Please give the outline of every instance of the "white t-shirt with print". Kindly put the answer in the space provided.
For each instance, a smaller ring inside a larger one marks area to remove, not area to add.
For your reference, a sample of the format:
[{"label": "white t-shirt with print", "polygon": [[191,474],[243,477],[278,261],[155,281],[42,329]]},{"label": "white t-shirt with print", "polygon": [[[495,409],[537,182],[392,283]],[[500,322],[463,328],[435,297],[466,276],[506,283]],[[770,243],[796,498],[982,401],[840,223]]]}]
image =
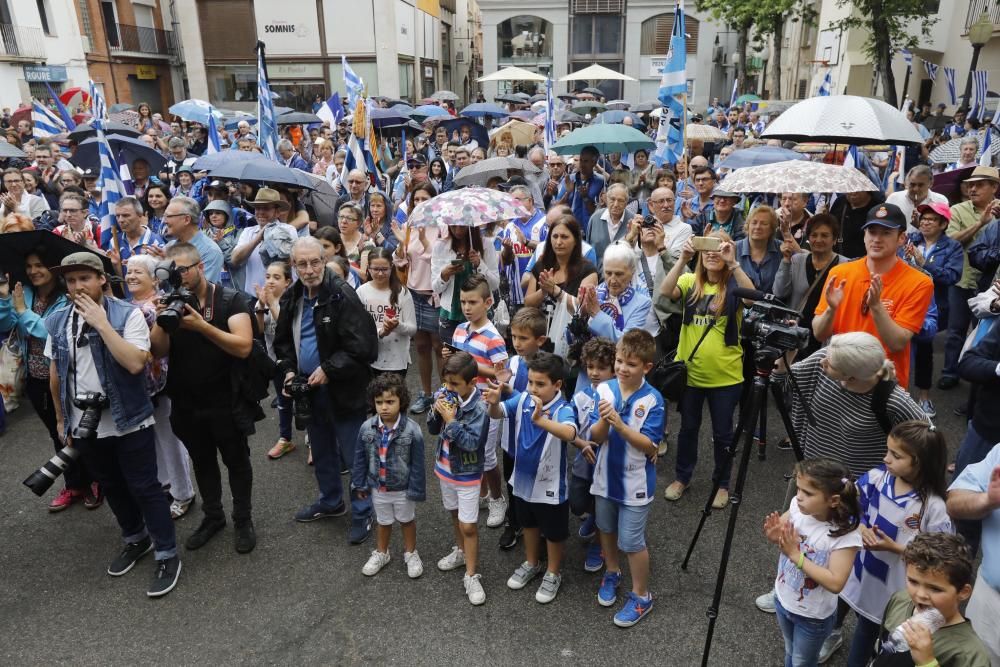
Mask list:
[{"label": "white t-shirt with print", "polygon": [[[837,595],[825,589],[809,577],[782,553],[779,559],[777,576],[775,582],[775,593],[785,611],[809,618],[826,619],[837,611]],[[829,532],[835,528],[831,523],[819,521],[811,516],[802,514],[799,510],[797,498],[793,498],[789,509],[791,521],[799,536],[801,550],[807,559],[820,566],[828,568],[833,551],[848,548],[862,548],[861,534],[859,528],[841,537],[832,537]]]}]

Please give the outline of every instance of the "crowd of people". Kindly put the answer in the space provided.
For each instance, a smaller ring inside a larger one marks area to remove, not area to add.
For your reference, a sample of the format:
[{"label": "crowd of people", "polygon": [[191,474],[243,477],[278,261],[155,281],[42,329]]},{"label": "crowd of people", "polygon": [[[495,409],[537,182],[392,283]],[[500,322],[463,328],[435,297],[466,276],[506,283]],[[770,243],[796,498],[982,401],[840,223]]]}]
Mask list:
[{"label": "crowd of people", "polygon": [[[843,621],[852,610],[857,616],[848,665],[1000,665],[1000,536],[1000,428],[992,402],[1000,385],[1000,202],[998,169],[976,163],[950,198],[931,189],[934,170],[921,150],[894,192],[740,193],[728,192],[714,160],[747,148],[765,127],[757,111],[709,109],[725,140],[695,146],[677,165],[657,167],[648,151],[603,155],[591,145],[570,157],[544,151],[541,130],[526,143],[496,133],[481,146],[468,125],[450,134],[440,126],[377,146],[378,173],[344,169],[349,125],[288,126],[278,148],[283,165],[325,178],[339,194],[333,212],[321,211],[297,188],[273,183],[229,182],[191,168],[207,137],[197,124],[165,123],[145,105],[141,139],[168,158],[160,174],[133,164],[134,194],[117,201],[113,242],[101,244],[97,177],[74,168],[72,150],[13,131],[27,158],[7,161],[0,198],[3,231],[45,230],[81,246],[55,260],[42,241],[0,282],[0,328],[25,369],[24,392],[57,451],[70,444],[82,455],[67,470],[48,510],[110,505],[125,543],[107,573],[122,576],[151,551],[156,564],[148,596],[167,595],[182,571],[174,523],[201,502],[202,521],[183,543],[190,553],[227,528],[219,458],[228,472],[235,551],[248,554],[257,543],[252,507],[254,463],[248,443],[271,400],[279,418],[271,460],[306,446],[316,476],[317,496],[293,516],[304,523],[350,514],[349,543],[375,542],[361,573],[373,577],[391,562],[390,530],[399,523],[408,577],[423,575],[414,514],[433,474],[454,535],[453,548],[435,563],[440,571],[461,570],[468,602],[483,605],[481,509],[500,549],[524,548],[524,561],[505,582],[516,591],[540,578],[534,599],[549,604],[559,593],[572,513],[589,545],[582,568],[602,574],[596,597],[621,628],[637,624],[655,607],[645,535],[663,457],[675,467],[663,498],[677,502],[688,490],[698,465],[704,405],[709,405],[716,510],[728,507],[735,417],[746,410],[755,364],[737,288],[773,293],[801,314],[805,345],[777,362],[774,378],[785,393],[802,453],[782,508],[764,518],[764,536],[780,550],[774,588],[757,599],[759,609],[777,614],[788,666],[823,663],[843,644]],[[457,190],[460,172],[485,158],[517,155],[535,167],[482,184],[505,193],[528,215],[483,226],[409,224],[420,205]],[[971,387],[965,436],[952,442],[936,426],[932,391],[953,391],[964,379]],[[688,375],[673,422],[665,397],[646,377],[660,361],[683,360]],[[222,137],[225,150],[261,150],[246,121]],[[946,337],[944,364],[934,385],[934,337]],[[946,132],[976,134],[959,109]],[[893,171],[876,156],[858,168]]]}]

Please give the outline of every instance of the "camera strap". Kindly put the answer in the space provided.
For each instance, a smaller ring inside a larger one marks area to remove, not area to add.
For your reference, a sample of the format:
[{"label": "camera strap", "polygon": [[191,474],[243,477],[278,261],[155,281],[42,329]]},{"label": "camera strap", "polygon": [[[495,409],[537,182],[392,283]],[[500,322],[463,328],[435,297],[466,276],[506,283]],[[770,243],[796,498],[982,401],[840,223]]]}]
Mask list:
[{"label": "camera strap", "polygon": [[[818,272],[816,276],[803,296],[796,309],[800,314],[815,289],[820,283],[825,282],[825,278],[831,269],[839,263],[839,258],[835,255],[831,261],[823,270]],[[805,262],[811,261],[811,257],[806,257]]]},{"label": "camera strap", "polygon": [[203,305],[202,310],[202,315],[206,322],[211,322],[213,318],[214,306],[215,287],[214,283],[209,283],[208,296],[206,300],[206,304]]},{"label": "camera strap", "polygon": [[648,290],[649,290],[650,296],[655,297],[652,275],[644,252],[640,247],[640,261],[644,279]]},{"label": "camera strap", "polygon": [[713,318],[708,325],[706,325],[705,329],[686,361],[686,363],[690,363],[694,357],[700,346],[707,336],[709,332],[713,329],[717,322],[717,318]]}]

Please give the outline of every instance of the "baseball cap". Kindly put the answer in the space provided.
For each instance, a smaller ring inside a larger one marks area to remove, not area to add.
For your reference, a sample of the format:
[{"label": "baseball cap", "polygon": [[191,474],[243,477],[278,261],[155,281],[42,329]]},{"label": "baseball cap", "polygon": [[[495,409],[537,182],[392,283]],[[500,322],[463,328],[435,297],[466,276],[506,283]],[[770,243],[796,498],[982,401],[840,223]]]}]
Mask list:
[{"label": "baseball cap", "polygon": [[939,202],[933,202],[929,204],[923,204],[917,207],[918,213],[922,214],[928,211],[930,211],[942,217],[947,221],[951,221],[951,210],[947,203]]},{"label": "baseball cap", "polygon": [[98,255],[89,251],[81,251],[67,255],[61,260],[60,265],[54,267],[50,267],[49,271],[55,274],[63,274],[74,271],[81,270],[91,270],[101,274],[105,274],[105,268],[102,261]]},{"label": "baseball cap", "polygon": [[907,224],[906,218],[900,209],[892,204],[884,203],[873,206],[868,212],[866,223],[862,226],[862,230],[872,225],[877,225],[889,228],[902,230],[906,228]]},{"label": "baseball cap", "polygon": [[418,153],[416,153],[407,157],[406,165],[408,168],[412,168],[426,166],[428,163],[427,159],[425,155]]}]

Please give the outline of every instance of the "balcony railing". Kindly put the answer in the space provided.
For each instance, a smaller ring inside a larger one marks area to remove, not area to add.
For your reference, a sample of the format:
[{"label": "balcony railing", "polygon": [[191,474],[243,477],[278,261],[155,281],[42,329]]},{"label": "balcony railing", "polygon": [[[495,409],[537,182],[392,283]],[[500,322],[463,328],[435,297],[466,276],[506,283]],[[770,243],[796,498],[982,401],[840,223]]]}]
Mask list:
[{"label": "balcony railing", "polygon": [[159,29],[117,23],[109,26],[108,35],[109,50],[113,53],[128,52],[167,57],[175,55],[176,49],[172,32]]},{"label": "balcony railing", "polygon": [[970,0],[965,23],[965,32],[967,33],[970,26],[978,20],[985,10],[995,27],[1000,26],[1000,3],[995,0]]},{"label": "balcony railing", "polygon": [[40,28],[24,27],[0,23],[0,59],[21,58],[33,60],[45,58],[44,37],[43,32]]}]

